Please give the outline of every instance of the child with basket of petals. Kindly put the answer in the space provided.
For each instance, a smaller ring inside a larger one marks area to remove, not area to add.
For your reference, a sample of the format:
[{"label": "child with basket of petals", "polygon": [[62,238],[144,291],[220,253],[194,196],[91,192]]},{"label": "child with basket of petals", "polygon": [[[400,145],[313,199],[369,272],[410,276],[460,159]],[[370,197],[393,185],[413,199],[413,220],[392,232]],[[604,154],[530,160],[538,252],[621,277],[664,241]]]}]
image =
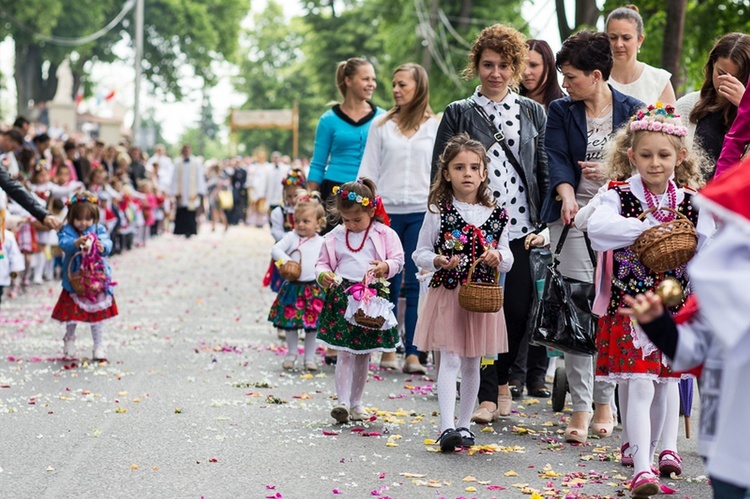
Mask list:
[{"label": "child with basket of petals", "polygon": [[[661,483],[651,468],[655,447],[660,438],[666,414],[667,398],[677,393],[675,385],[680,376],[665,368],[661,353],[629,318],[617,314],[627,294],[633,296],[656,288],[665,278],[677,279],[686,295],[689,291],[686,265],[703,239],[711,234],[714,228],[709,216],[700,217],[692,201],[697,186],[701,183],[701,157],[698,151],[689,149],[686,142],[687,129],[681,125],[672,107],[658,103],[632,117],[627,129],[618,132],[608,162],[612,178],[626,178],[633,170],[638,171],[624,182],[612,182],[588,222],[588,232],[593,250],[614,252],[608,313],[600,319],[600,332],[597,336],[598,355],[596,369],[596,378],[620,383],[620,404],[624,429],[629,439],[623,445],[623,461],[632,458],[634,473],[630,488],[632,497],[649,497],[659,492]],[[681,460],[676,449],[667,449],[660,454],[660,467],[677,469]],[[674,305],[673,312],[683,306],[681,302]],[[627,150],[627,159],[617,151]]]},{"label": "child with basket of petals", "polygon": [[[323,237],[319,235],[320,229],[325,226],[325,211],[318,199],[308,196],[300,196],[294,209],[294,230],[285,234],[272,248],[272,258],[281,271],[281,277],[285,279],[273,303],[268,318],[280,331],[284,330],[288,353],[281,366],[286,370],[293,369],[297,358],[299,329],[305,329],[304,365],[306,370],[315,371],[318,367],[315,361],[316,334],[318,317],[323,307],[324,292],[315,279],[315,267],[323,242]],[[296,272],[287,274],[284,269],[293,265]]]},{"label": "child with basket of petals", "polygon": [[89,192],[85,191],[73,196],[68,202],[67,222],[60,231],[58,236],[60,249],[64,252],[63,265],[62,291],[51,317],[64,324],[66,328],[64,339],[64,357],[71,358],[75,356],[75,331],[78,323],[90,323],[93,340],[93,361],[106,361],[106,354],[102,343],[104,322],[118,315],[118,310],[114,298],[112,289],[115,284],[111,279],[111,270],[106,259],[112,248],[112,242],[105,227],[99,223],[100,210],[98,204],[98,199]]},{"label": "child with basket of petals", "polygon": [[335,380],[338,402],[330,414],[338,423],[346,423],[350,420],[363,420],[369,417],[362,401],[369,368],[369,353],[376,352],[394,352],[398,339],[397,327],[378,329],[353,324],[345,317],[349,302],[349,297],[353,292],[370,295],[371,288],[381,299],[389,287],[380,283],[371,286],[367,284],[366,274],[370,273],[373,279],[391,278],[402,271],[404,263],[403,249],[397,233],[388,227],[388,217],[374,183],[365,177],[334,188],[331,205],[329,211],[335,219],[339,219],[343,222],[327,234],[316,267],[319,282],[327,290],[325,304],[318,322],[318,339],[327,346],[339,352],[335,370]]},{"label": "child with basket of petals", "polygon": [[[484,284],[495,283],[498,272],[508,272],[513,264],[513,256],[509,248],[508,215],[504,207],[497,205],[489,190],[486,151],[481,143],[462,133],[448,141],[440,159],[440,167],[428,199],[428,211],[422,226],[413,258],[419,268],[434,272],[415,331],[415,343],[420,351],[440,351],[440,368],[437,380],[441,433],[438,442],[443,452],[452,452],[458,447],[474,446],[474,435],[469,429],[472,412],[479,391],[481,357],[499,354],[508,351],[507,334],[502,306],[489,313],[470,311],[460,306],[462,288],[477,281]],[[460,371],[461,377],[460,400],[458,423],[454,422],[456,395],[456,381]],[[473,282],[468,283],[470,273]]]}]

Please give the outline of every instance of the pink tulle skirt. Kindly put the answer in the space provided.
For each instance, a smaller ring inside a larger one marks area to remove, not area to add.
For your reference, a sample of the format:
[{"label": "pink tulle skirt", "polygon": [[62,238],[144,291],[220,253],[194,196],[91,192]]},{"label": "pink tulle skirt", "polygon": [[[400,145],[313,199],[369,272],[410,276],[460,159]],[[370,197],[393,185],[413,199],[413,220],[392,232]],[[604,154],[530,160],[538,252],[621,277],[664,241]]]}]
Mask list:
[{"label": "pink tulle skirt", "polygon": [[467,311],[460,307],[458,298],[459,288],[451,290],[441,286],[437,288],[429,288],[425,300],[423,309],[420,311],[415,333],[414,343],[420,351],[443,350],[467,357],[490,356],[508,351],[507,332],[503,309],[496,313],[479,313]]}]

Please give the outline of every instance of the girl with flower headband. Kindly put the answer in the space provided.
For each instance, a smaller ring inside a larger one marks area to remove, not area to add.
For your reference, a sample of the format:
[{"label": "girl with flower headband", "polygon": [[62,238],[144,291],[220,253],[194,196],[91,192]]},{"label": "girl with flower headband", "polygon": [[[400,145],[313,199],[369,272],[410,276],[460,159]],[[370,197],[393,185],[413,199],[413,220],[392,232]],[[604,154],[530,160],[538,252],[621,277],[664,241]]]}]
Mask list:
[{"label": "girl with flower headband", "polygon": [[[75,332],[78,323],[90,323],[93,340],[93,353],[92,357],[94,361],[106,361],[106,354],[102,343],[104,322],[118,315],[118,311],[112,291],[111,270],[106,258],[112,250],[112,242],[105,227],[99,223],[100,211],[97,198],[87,190],[73,196],[68,203],[67,222],[58,234],[59,246],[64,253],[63,264],[62,285],[63,289],[52,314],[53,319],[64,324],[66,329],[63,341],[63,353],[65,358],[75,358]],[[82,287],[76,291],[71,284],[71,276],[80,276]]]},{"label": "girl with flower headband", "polygon": [[[349,303],[347,290],[362,282],[368,289],[364,291],[384,298],[389,285],[381,279],[392,279],[404,268],[403,249],[398,235],[388,226],[389,220],[373,182],[366,177],[333,188],[328,208],[333,221],[342,222],[327,234],[316,265],[317,281],[327,290],[324,306],[318,320],[318,340],[338,353],[335,371],[335,380],[338,402],[330,414],[339,423],[369,418],[362,400],[369,367],[369,354],[373,352],[393,352],[398,341],[397,326],[384,330],[369,329],[352,324],[344,317]],[[368,285],[371,279],[382,280]]]},{"label": "girl with flower headband", "polygon": [[[279,242],[285,235],[294,229],[294,212],[296,203],[296,199],[300,194],[305,192],[306,179],[303,171],[295,168],[290,170],[281,182],[283,191],[283,197],[282,204],[272,209],[269,218],[270,230],[275,242]],[[272,260],[262,282],[264,288],[269,286],[274,293],[279,291],[284,281],[279,274],[273,260]],[[279,337],[283,339],[283,334]]]},{"label": "girl with flower headband", "polygon": [[319,199],[303,191],[302,195],[298,196],[294,211],[294,230],[287,232],[273,247],[271,253],[273,261],[280,266],[289,261],[298,261],[301,265],[299,277],[293,281],[284,281],[270,310],[268,318],[285,338],[288,350],[281,367],[286,370],[294,369],[298,353],[299,329],[305,329],[304,368],[309,371],[316,371],[318,367],[315,358],[317,321],[323,307],[324,293],[320,286],[315,280],[315,267],[323,242],[323,237],[318,234],[326,222],[325,210]]},{"label": "girl with flower headband", "polygon": [[[642,233],[649,228],[672,220],[677,216],[673,210],[687,217],[696,227],[700,244],[714,230],[710,217],[700,217],[692,199],[701,182],[701,168],[704,163],[700,151],[689,149],[686,141],[687,129],[681,124],[672,107],[657,103],[633,117],[625,129],[618,132],[607,160],[611,178],[628,178],[623,182],[612,182],[588,221],[588,232],[593,250],[613,253],[610,280],[599,287],[597,301],[609,292],[609,299],[605,316],[601,317],[597,345],[596,378],[618,382],[625,440],[622,450],[624,463],[633,462],[634,476],[630,488],[632,497],[649,497],[659,492],[660,484],[651,467],[655,447],[660,438],[667,413],[668,399],[676,395],[676,377],[663,365],[661,353],[629,318],[617,314],[625,302],[625,297],[652,291],[666,278],[675,278],[687,294],[689,290],[686,265],[659,274],[643,265],[631,246]],[[675,439],[659,455],[659,470],[662,475],[682,472]],[[638,216],[652,209],[642,220]],[[681,309],[681,303],[673,311]]]},{"label": "girl with flower headband", "polygon": [[[421,229],[413,259],[419,268],[435,272],[430,282],[423,309],[419,316],[415,333],[415,344],[421,351],[440,351],[440,364],[437,385],[441,432],[438,442],[443,452],[452,452],[457,448],[474,446],[474,435],[469,429],[480,386],[480,364],[482,356],[494,356],[508,351],[507,331],[503,308],[495,313],[470,312],[460,307],[458,300],[460,286],[467,281],[470,266],[480,260],[473,272],[472,281],[494,282],[496,272],[509,272],[514,260],[509,241],[509,216],[504,206],[498,206],[489,189],[488,160],[484,146],[464,132],[449,139],[439,159],[440,165],[428,199],[428,211]],[[456,398],[456,382],[460,372],[461,378],[458,421],[454,422]]]}]

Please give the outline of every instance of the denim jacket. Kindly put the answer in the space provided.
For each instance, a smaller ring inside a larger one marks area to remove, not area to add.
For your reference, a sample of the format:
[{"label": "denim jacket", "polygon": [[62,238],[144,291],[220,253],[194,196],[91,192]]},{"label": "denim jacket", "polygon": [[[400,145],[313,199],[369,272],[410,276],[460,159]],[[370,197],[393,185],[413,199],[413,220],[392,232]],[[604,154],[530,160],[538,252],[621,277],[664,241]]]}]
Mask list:
[{"label": "denim jacket", "polygon": [[[81,236],[72,225],[66,224],[58,234],[59,246],[64,253],[63,262],[62,285],[64,289],[72,293],[74,292],[69,281],[68,270],[74,272],[78,270],[80,266],[80,257],[78,257],[70,264],[72,258],[80,250],[75,245],[75,241]],[[95,232],[104,249],[101,253],[104,258],[104,266],[107,277],[111,277],[111,269],[106,258],[111,252],[113,244],[109,236],[105,227],[101,224],[95,224],[86,230],[83,235],[89,234]],[[111,287],[106,293],[113,294]]]}]

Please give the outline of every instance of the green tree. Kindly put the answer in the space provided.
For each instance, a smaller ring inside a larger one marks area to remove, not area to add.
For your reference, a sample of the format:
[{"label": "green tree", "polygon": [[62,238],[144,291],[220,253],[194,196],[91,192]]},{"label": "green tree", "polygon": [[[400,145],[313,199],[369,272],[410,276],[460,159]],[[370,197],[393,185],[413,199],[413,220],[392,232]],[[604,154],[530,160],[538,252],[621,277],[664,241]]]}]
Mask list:
[{"label": "green tree", "polygon": [[[39,101],[51,100],[57,89],[57,69],[66,57],[70,57],[74,80],[74,95],[85,81],[86,71],[91,61],[114,61],[113,45],[121,40],[130,41],[134,39],[133,11],[114,29],[101,38],[86,44],[72,47],[41,41],[38,35],[71,38],[79,37],[107,24],[124,7],[120,0],[98,0],[94,2],[83,2],[75,0],[27,0],[23,2],[0,0],[0,6],[10,21],[0,24],[0,39],[10,35],[14,40],[16,48],[15,80],[18,91],[17,106],[19,114],[26,114],[30,100]],[[195,74],[205,79],[208,84],[214,83],[215,75],[211,71],[212,62],[224,59],[234,60],[238,46],[240,23],[250,7],[249,0],[146,0],[144,11],[144,73],[158,91],[178,99],[182,97],[179,81],[185,67],[192,67]]]}]

